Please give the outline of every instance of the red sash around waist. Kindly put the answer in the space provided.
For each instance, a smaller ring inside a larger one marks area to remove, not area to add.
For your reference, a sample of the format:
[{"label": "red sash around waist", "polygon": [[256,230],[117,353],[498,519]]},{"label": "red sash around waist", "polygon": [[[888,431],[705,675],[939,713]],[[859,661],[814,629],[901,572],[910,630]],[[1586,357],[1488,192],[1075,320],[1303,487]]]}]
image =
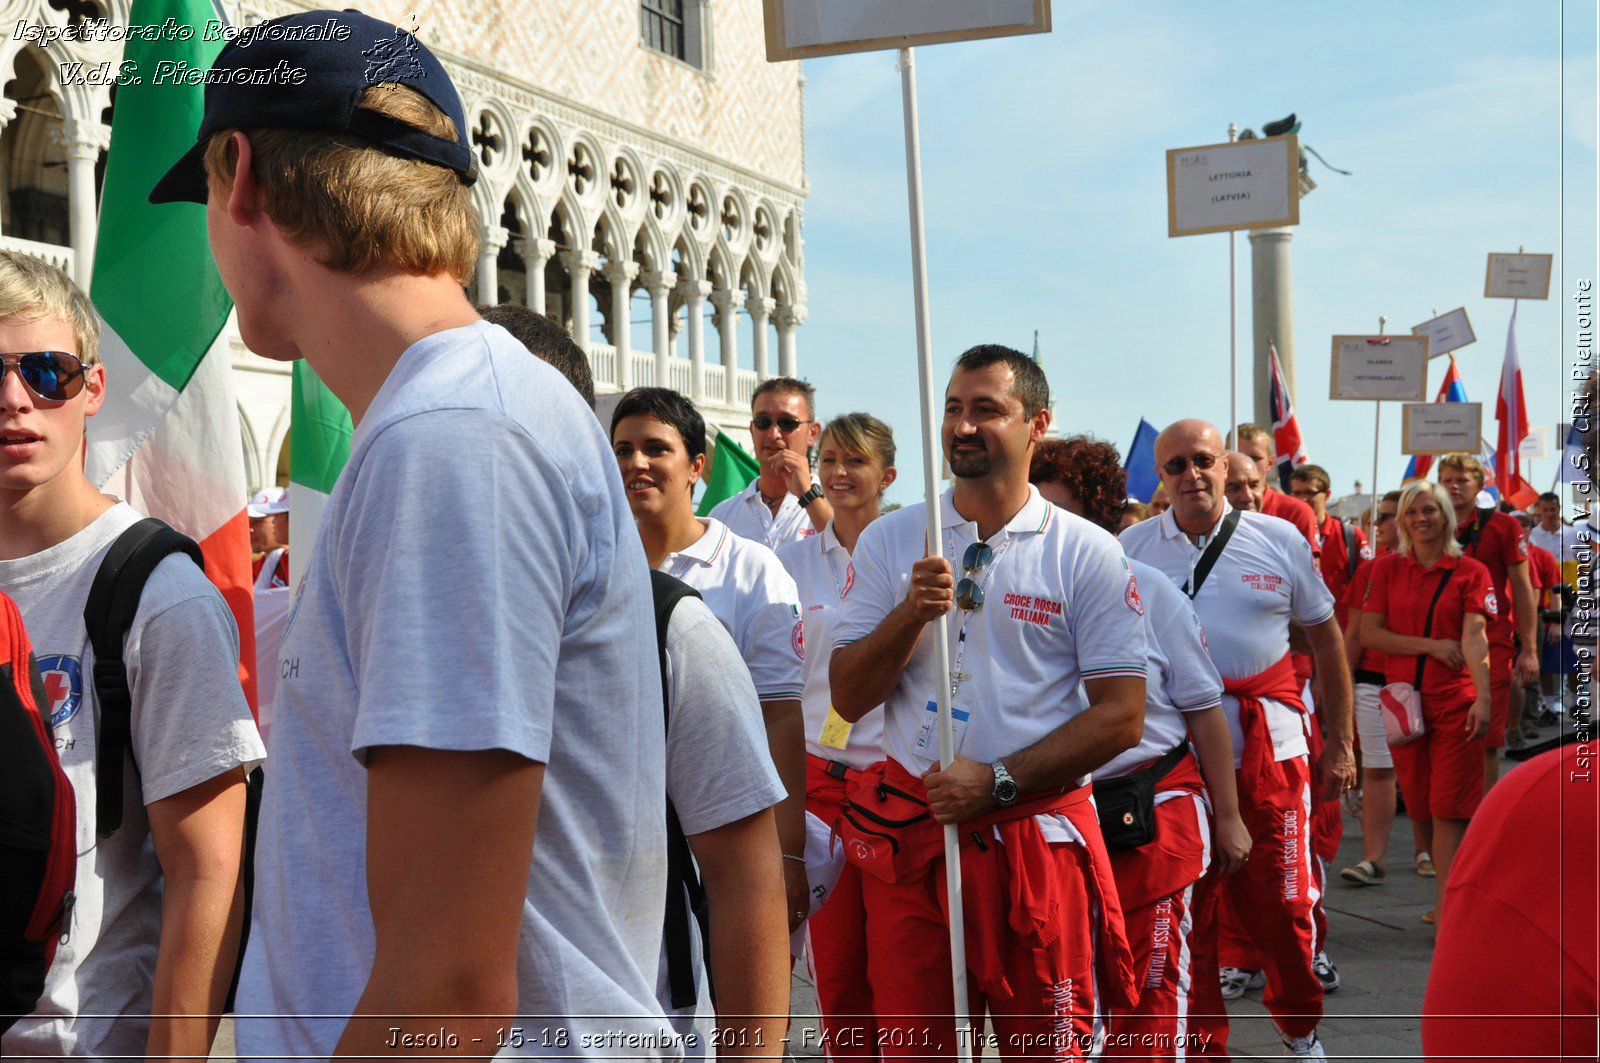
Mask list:
[{"label": "red sash around waist", "polygon": [[1224,678],[1224,692],[1238,699],[1240,725],[1245,740],[1240,769],[1242,788],[1250,796],[1282,789],[1289,782],[1277,762],[1263,699],[1269,698],[1286,704],[1304,713],[1300,682],[1289,653],[1258,675],[1237,679]]},{"label": "red sash around waist", "polygon": [[[1035,947],[1047,947],[1062,934],[1068,892],[1034,816],[1047,813],[1063,815],[1082,838],[1090,867],[1083,890],[1100,909],[1099,953],[1112,999],[1132,1007],[1138,991],[1110,859],[1102,840],[1088,785],[1025,794],[1015,803],[959,824],[967,963],[979,987],[988,994],[1009,998],[1013,992],[1005,977],[1003,943],[1008,935],[1017,935]],[[894,834],[908,860],[898,882],[943,875],[943,828],[931,817],[900,828],[882,828]],[[872,791],[882,785],[915,801],[926,802],[927,794],[921,779],[890,759],[863,770],[851,798],[858,807],[872,803]]]}]

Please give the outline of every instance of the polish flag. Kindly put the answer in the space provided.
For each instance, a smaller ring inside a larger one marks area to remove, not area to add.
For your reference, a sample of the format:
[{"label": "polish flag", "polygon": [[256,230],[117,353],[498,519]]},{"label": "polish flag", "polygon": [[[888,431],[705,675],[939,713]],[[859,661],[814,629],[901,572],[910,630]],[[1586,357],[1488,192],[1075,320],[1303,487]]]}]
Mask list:
[{"label": "polish flag", "polygon": [[1521,480],[1519,445],[1529,433],[1529,428],[1515,334],[1516,309],[1514,305],[1508,333],[1506,350],[1496,406],[1496,416],[1499,426],[1496,450],[1495,483],[1502,497],[1509,498],[1515,493]]}]

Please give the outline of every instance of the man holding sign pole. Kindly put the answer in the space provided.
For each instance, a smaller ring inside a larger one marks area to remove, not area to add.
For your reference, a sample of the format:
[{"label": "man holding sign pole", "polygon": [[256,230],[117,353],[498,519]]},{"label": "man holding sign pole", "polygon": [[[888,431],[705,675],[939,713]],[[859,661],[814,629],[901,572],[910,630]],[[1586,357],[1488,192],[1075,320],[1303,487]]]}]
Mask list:
[{"label": "man holding sign pole", "polygon": [[[1047,502],[1027,483],[1032,454],[1050,424],[1048,385],[1038,365],[1019,351],[985,344],[961,355],[946,390],[941,441],[955,483],[942,496],[943,542],[928,543],[923,505],[908,506],[868,526],[857,543],[853,592],[843,603],[829,672],[835,711],[850,721],[883,703],[885,760],[865,771],[838,824],[848,857],[862,869],[868,940],[867,970],[886,1056],[950,1056],[956,1047],[951,985],[932,975],[949,964],[941,824],[959,824],[967,967],[975,1016],[986,1005],[1001,1056],[1083,1059],[1099,1048],[1106,1005],[1136,999],[1131,959],[1109,861],[1089,792],[1087,775],[1139,741],[1145,695],[1146,653],[1137,583],[1112,536]],[[940,771],[935,731],[936,684],[949,683],[957,757]],[[937,676],[928,627],[945,624],[954,647],[950,673]]]}]

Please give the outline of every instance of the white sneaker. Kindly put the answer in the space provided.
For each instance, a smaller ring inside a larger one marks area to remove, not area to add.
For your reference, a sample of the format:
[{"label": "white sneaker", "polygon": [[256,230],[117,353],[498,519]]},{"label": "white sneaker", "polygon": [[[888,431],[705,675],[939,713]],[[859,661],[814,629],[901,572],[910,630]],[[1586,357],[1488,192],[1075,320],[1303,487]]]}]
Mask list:
[{"label": "white sneaker", "polygon": [[1285,1046],[1285,1058],[1300,1059],[1314,1059],[1318,1060],[1327,1058],[1321,1043],[1314,1032],[1304,1037],[1296,1038],[1283,1038]]},{"label": "white sneaker", "polygon": [[1225,1000],[1239,999],[1247,989],[1259,989],[1264,987],[1266,983],[1264,971],[1250,971],[1235,967],[1223,966],[1220,970],[1220,995]]},{"label": "white sneaker", "polygon": [[1341,981],[1337,968],[1325,951],[1319,951],[1314,958],[1313,967],[1313,972],[1321,983],[1325,993],[1331,993],[1339,988]]}]

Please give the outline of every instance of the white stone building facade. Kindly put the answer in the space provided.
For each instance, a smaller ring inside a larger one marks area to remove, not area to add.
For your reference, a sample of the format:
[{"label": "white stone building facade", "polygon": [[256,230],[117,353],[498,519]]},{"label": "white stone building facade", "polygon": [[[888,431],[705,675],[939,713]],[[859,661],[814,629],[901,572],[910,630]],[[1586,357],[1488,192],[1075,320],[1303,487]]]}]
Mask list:
[{"label": "white stone building facade", "polygon": [[[802,77],[799,64],[765,61],[761,0],[367,0],[361,10],[413,29],[443,60],[461,95],[482,175],[473,190],[484,242],[470,293],[477,302],[516,302],[541,310],[567,325],[588,353],[601,396],[641,385],[664,384],[692,396],[710,423],[746,439],[749,395],[759,380],[774,373],[798,376],[797,331],[806,316],[802,224],[805,194]],[[62,76],[63,64],[120,60],[121,43],[30,40],[19,26],[64,26],[98,18],[125,25],[132,0],[0,0],[0,68],[6,80],[0,106],[0,247],[28,251],[69,268],[86,288],[93,259],[97,204],[114,103],[112,87],[78,84]],[[287,482],[289,368],[246,351],[229,322],[248,481],[255,486]],[[290,0],[222,0],[230,22],[241,25],[317,5]]]}]

